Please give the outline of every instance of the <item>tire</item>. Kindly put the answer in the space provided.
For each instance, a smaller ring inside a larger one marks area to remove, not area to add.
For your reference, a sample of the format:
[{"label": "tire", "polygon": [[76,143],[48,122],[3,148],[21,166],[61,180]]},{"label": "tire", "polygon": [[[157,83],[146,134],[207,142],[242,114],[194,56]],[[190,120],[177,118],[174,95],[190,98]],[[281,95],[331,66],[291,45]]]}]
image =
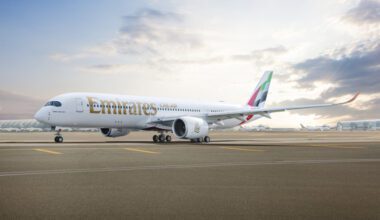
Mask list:
[{"label": "tire", "polygon": [[211,140],[209,136],[205,136],[204,138],[204,142],[209,143]]},{"label": "tire", "polygon": [[61,136],[56,136],[54,139],[55,143],[62,143],[63,141],[63,137]]},{"label": "tire", "polygon": [[171,136],[169,135],[167,135],[166,138],[166,142],[171,142],[172,140]]},{"label": "tire", "polygon": [[153,138],[153,142],[155,143],[159,142],[159,138],[158,135],[154,135]]},{"label": "tire", "polygon": [[165,142],[165,135],[159,135],[159,140],[161,143]]},{"label": "tire", "polygon": [[202,142],[202,138],[197,138],[196,141],[197,143],[201,143]]}]

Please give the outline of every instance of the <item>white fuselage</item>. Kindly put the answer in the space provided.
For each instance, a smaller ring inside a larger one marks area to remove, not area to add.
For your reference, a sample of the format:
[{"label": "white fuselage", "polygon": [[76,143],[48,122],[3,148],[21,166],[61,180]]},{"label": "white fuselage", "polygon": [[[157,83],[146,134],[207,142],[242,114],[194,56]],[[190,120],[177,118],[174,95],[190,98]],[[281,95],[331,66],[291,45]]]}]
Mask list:
[{"label": "white fuselage", "polygon": [[[133,130],[150,129],[150,122],[160,120],[160,118],[176,118],[184,116],[197,116],[204,115],[205,119],[209,113],[221,112],[220,113],[229,111],[250,108],[245,106],[222,103],[210,103],[179,100],[180,99],[160,98],[121,95],[92,93],[68,93],[52,98],[47,105],[42,108],[36,113],[35,118],[40,121],[52,125],[50,126],[71,127],[121,128],[127,128]],[[210,128],[214,129],[235,127],[242,123],[242,120],[233,118],[220,121],[210,124]],[[256,116],[248,119],[255,120],[261,116]]]}]

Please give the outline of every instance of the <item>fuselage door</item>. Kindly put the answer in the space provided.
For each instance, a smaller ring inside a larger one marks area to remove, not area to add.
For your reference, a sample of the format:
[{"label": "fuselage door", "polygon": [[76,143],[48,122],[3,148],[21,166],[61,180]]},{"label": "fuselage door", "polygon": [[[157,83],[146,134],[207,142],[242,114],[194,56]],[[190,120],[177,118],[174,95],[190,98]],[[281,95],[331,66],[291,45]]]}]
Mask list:
[{"label": "fuselage door", "polygon": [[80,98],[76,98],[76,112],[83,112],[84,107],[84,103],[82,99]]}]

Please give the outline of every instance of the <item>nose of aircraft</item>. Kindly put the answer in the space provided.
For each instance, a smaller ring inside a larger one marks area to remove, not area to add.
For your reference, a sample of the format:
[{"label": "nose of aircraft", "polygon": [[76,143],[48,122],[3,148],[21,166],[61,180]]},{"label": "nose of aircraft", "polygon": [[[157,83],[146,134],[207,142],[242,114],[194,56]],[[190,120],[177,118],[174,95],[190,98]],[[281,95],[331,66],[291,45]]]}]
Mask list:
[{"label": "nose of aircraft", "polygon": [[47,123],[48,121],[48,112],[45,108],[41,108],[34,116],[35,119],[40,122]]}]

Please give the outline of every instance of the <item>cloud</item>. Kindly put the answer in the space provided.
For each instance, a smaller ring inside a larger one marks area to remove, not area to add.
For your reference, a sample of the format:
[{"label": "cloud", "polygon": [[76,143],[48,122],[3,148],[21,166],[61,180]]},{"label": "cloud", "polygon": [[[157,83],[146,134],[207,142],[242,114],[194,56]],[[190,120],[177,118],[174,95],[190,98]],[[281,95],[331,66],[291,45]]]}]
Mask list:
[{"label": "cloud", "polygon": [[238,61],[241,62],[252,62],[259,66],[270,64],[273,65],[275,57],[283,54],[287,52],[286,48],[282,46],[277,46],[253,51],[249,54],[229,55],[228,54],[222,55],[214,55],[210,56],[198,54],[194,56],[178,56],[173,57],[169,56],[154,56],[149,59],[145,59],[137,63],[121,64],[100,64],[88,66],[80,69],[83,72],[105,74],[117,74],[140,73],[149,72],[157,70],[162,70],[165,74],[173,72],[173,69],[181,65],[197,65],[224,64]]},{"label": "cloud", "polygon": [[[322,108],[294,111],[290,112],[293,114],[314,115],[316,120],[327,122],[332,122],[338,120],[379,118],[380,98],[380,37],[376,32],[380,19],[380,3],[375,1],[361,1],[356,7],[348,11],[344,18],[353,23],[362,25],[361,29],[364,33],[368,33],[372,30],[376,34],[369,34],[361,36],[358,40],[334,49],[316,57],[303,60],[296,63],[289,63],[289,74],[284,75],[281,81],[283,85],[291,85],[299,92],[294,94],[295,97],[282,95],[280,101],[272,103],[273,106],[292,106],[322,103],[328,103],[346,100],[356,92],[360,91],[362,93],[354,103],[347,105],[328,108]],[[306,95],[306,92],[319,90],[318,96],[311,97]]]},{"label": "cloud", "polygon": [[160,66],[159,66],[154,63],[146,63],[142,64],[138,63],[131,63],[129,64],[100,64],[83,67],[79,69],[82,73],[87,73],[104,74],[108,75],[109,74],[137,74],[150,73],[160,69],[164,67]]},{"label": "cloud", "polygon": [[283,46],[275,46],[277,47],[272,47],[259,50],[255,50],[253,51],[249,54],[239,54],[231,56],[231,57],[233,60],[242,61],[264,61],[269,59],[267,58],[271,58],[274,56],[283,54],[287,52],[287,49]]},{"label": "cloud", "polygon": [[190,59],[174,59],[176,58],[170,59],[160,59],[156,62],[162,63],[169,64],[177,64],[184,65],[188,64],[192,65],[194,64],[201,65],[214,64],[223,63],[226,59],[222,56],[217,56],[213,57],[198,58]]},{"label": "cloud", "polygon": [[237,54],[230,56],[229,57],[228,61],[237,62],[239,62],[252,63],[256,70],[272,70],[275,68],[282,69],[286,68],[286,64],[279,59],[288,52],[288,49],[281,45],[273,47],[250,51],[252,52],[245,54]]},{"label": "cloud", "polygon": [[25,96],[5,91],[0,90],[0,119],[29,119],[33,118],[33,116],[37,111],[44,103],[44,101]]},{"label": "cloud", "polygon": [[358,24],[376,24],[380,23],[380,3],[379,1],[369,0],[361,0],[357,6],[348,11],[345,17],[344,18],[349,21]]},{"label": "cloud", "polygon": [[116,39],[114,41],[120,53],[127,54],[162,55],[162,53],[175,52],[191,49],[196,49],[202,47],[202,43],[198,35],[186,27],[184,16],[178,13],[166,12],[144,8],[131,15],[123,16],[124,25],[120,29],[120,36]]},{"label": "cloud", "polygon": [[118,51],[116,47],[117,46],[112,43],[109,42],[101,44],[88,48],[82,49],[82,51],[81,52],[72,54],[58,53],[51,54],[50,57],[53,60],[61,62],[69,62],[77,60],[89,58],[103,57],[110,57],[114,56],[118,54]]},{"label": "cloud", "polygon": [[363,41],[353,46],[347,46],[337,49],[331,53],[323,55],[294,64],[291,67],[293,74],[297,74],[301,77],[294,79],[285,80],[284,83],[293,83],[297,86],[299,91],[315,90],[322,85],[330,85],[321,92],[319,98],[300,98],[274,103],[275,106],[288,106],[299,105],[334,102],[348,98],[356,92],[360,91],[362,93],[359,97],[353,104],[328,108],[313,109],[300,111],[301,114],[317,114],[323,119],[341,118],[352,119],[380,118],[379,110],[380,106],[380,45],[379,41]]},{"label": "cloud", "polygon": [[344,49],[339,51],[351,51],[347,54],[341,54],[337,57],[329,55],[325,55],[315,58],[306,60],[294,65],[293,67],[296,72],[300,72],[304,74],[302,78],[298,80],[299,86],[302,88],[311,88],[315,82],[329,83],[333,83],[337,86],[325,92],[332,96],[339,96],[358,91],[369,94],[380,92],[379,84],[380,86],[380,44],[376,42],[366,47],[357,46],[353,49]]},{"label": "cloud", "polygon": [[93,47],[83,48],[79,53],[55,53],[49,56],[55,61],[66,62],[97,57],[102,57],[121,56],[125,55],[130,56],[140,56],[146,59],[150,57],[161,57],[174,56],[179,52],[186,53],[192,50],[196,50],[204,46],[199,33],[187,27],[185,20],[183,15],[176,13],[159,11],[154,9],[144,8],[130,15],[123,16],[123,24],[115,38],[107,42],[101,43]]}]

